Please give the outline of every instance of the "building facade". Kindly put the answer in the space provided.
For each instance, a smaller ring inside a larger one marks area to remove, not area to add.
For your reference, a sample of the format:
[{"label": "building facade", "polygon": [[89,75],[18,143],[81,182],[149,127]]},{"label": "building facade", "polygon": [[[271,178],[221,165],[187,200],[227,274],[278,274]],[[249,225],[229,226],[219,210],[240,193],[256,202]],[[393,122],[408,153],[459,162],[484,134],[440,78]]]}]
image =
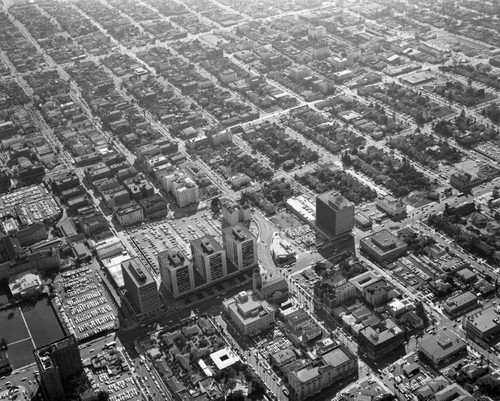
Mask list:
[{"label": "building facade", "polygon": [[450,330],[445,331],[441,330],[434,335],[425,336],[418,344],[418,352],[432,364],[435,368],[448,364],[453,358],[467,354],[467,344]]},{"label": "building facade", "polygon": [[191,241],[191,250],[194,266],[207,283],[215,282],[223,279],[228,274],[226,256],[226,252],[212,236],[208,235]]},{"label": "building facade", "polygon": [[252,335],[264,330],[271,328],[275,322],[275,309],[271,307],[267,301],[261,300],[251,291],[243,291],[233,297],[224,300],[222,304],[225,312],[229,317],[236,328],[244,335]]},{"label": "building facade", "polygon": [[124,283],[127,293],[127,297],[131,302],[137,315],[147,316],[158,313],[161,308],[161,304],[158,290],[156,282],[147,271],[138,258],[134,258],[121,263],[123,275]]},{"label": "building facade", "polygon": [[245,270],[253,267],[257,265],[257,241],[254,235],[244,226],[238,223],[237,225],[224,228],[222,232],[223,246],[226,251],[227,257],[239,270]]},{"label": "building facade", "polygon": [[404,338],[404,332],[395,322],[390,319],[387,319],[375,325],[366,327],[358,332],[358,343],[360,355],[361,355],[374,362],[384,360],[403,346]]},{"label": "building facade", "polygon": [[295,400],[304,400],[320,393],[325,389],[348,377],[357,378],[358,372],[357,358],[346,348],[340,345],[320,355],[308,365],[292,371],[288,372],[289,387]]},{"label": "building facade", "polygon": [[35,360],[38,368],[43,391],[47,399],[54,401],[58,401],[64,396],[63,381],[67,378],[81,372],[83,367],[77,343],[74,336],[70,336],[39,348],[34,351]]},{"label": "building facade", "polygon": [[332,191],[321,194],[316,197],[316,226],[329,236],[335,238],[350,234],[354,226],[354,205],[349,201],[336,192]]},{"label": "building facade", "polygon": [[121,226],[128,226],[136,224],[142,222],[144,219],[144,210],[136,201],[132,201],[122,206],[115,207],[115,217]]},{"label": "building facade", "polygon": [[180,207],[184,207],[199,201],[199,188],[191,178],[185,178],[174,181],[172,185],[172,193],[177,202]]},{"label": "building facade", "polygon": [[194,269],[192,264],[178,249],[171,251],[163,251],[158,254],[158,258],[161,280],[162,283],[175,298],[177,298],[192,291],[195,287]]},{"label": "building facade", "polygon": [[383,229],[373,234],[363,238],[360,241],[360,250],[364,253],[371,259],[376,262],[381,263],[398,258],[407,252],[407,244],[402,240],[391,233],[390,231]]}]

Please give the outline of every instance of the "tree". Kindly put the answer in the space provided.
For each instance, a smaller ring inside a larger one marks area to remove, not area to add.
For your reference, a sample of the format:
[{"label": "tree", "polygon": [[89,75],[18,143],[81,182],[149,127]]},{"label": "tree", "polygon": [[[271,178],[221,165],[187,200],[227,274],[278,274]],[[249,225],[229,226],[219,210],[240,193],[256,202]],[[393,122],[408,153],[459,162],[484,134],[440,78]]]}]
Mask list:
[{"label": "tree", "polygon": [[418,112],[415,116],[415,121],[418,125],[422,125],[425,124],[425,119],[422,113],[423,112]]},{"label": "tree", "polygon": [[251,393],[256,397],[260,395],[261,395],[265,394],[265,390],[266,392],[264,385],[260,379],[254,378],[251,383],[251,387],[252,389]]},{"label": "tree", "polygon": [[102,389],[98,391],[97,396],[97,401],[108,401],[109,399],[109,393],[105,390]]},{"label": "tree", "polygon": [[424,325],[427,325],[429,321],[428,316],[426,312],[422,302],[419,302],[415,304],[415,313],[421,318],[424,323]]},{"label": "tree", "polygon": [[220,208],[221,204],[220,199],[217,197],[211,201],[211,209],[213,214],[216,215],[220,212]]},{"label": "tree", "polygon": [[232,392],[226,397],[226,401],[244,401],[245,398],[243,393],[241,390],[237,390],[239,391]]},{"label": "tree", "polygon": [[233,390],[236,386],[236,380],[232,378],[231,378],[227,381],[226,386],[226,388],[230,390]]}]

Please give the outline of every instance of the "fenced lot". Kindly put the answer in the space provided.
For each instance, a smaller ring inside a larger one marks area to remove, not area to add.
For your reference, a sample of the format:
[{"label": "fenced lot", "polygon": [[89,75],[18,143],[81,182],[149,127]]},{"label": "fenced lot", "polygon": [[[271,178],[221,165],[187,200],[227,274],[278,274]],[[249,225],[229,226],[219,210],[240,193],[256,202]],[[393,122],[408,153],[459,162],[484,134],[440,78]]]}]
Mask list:
[{"label": "fenced lot", "polygon": [[0,311],[0,337],[4,337],[7,342],[8,347],[7,354],[14,370],[27,365],[34,362],[33,349],[45,345],[64,337],[64,333],[48,299],[44,297],[35,304],[31,304]]}]

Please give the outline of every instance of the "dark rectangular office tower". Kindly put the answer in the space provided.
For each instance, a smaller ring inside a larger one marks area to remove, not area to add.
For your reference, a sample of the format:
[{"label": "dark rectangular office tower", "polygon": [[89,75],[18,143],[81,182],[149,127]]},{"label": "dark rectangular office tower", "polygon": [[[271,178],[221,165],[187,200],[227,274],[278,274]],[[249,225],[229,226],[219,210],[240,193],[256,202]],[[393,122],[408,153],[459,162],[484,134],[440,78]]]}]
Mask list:
[{"label": "dark rectangular office tower", "polygon": [[47,399],[55,401],[61,399],[64,395],[64,390],[62,384],[63,380],[82,371],[83,367],[77,343],[74,336],[69,336],[39,348],[34,351],[35,358],[38,369],[43,390]]},{"label": "dark rectangular office tower", "polygon": [[331,237],[336,238],[350,233],[354,226],[354,205],[338,193],[334,191],[330,191],[319,195],[316,198],[316,226],[326,234]]}]

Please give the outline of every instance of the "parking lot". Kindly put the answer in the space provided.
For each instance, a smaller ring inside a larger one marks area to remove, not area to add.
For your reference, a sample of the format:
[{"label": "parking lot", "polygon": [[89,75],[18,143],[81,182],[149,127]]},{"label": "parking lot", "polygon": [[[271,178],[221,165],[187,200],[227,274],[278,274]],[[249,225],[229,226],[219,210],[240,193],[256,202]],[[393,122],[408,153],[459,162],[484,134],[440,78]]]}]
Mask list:
[{"label": "parking lot", "polygon": [[126,373],[122,372],[121,374],[110,376],[107,371],[107,367],[95,371],[91,368],[85,366],[84,371],[91,384],[93,389],[96,391],[103,389],[107,391],[110,397],[109,400],[116,401],[124,401],[132,399],[136,400],[141,398],[138,388],[134,382],[131,372]]},{"label": "parking lot", "polygon": [[65,324],[78,340],[84,339],[93,335],[117,328],[117,313],[107,293],[97,272],[86,266],[68,272],[64,272],[54,281],[58,296],[54,299]]},{"label": "parking lot", "polygon": [[378,382],[372,378],[365,379],[361,379],[356,382],[351,384],[346,387],[341,391],[334,397],[329,400],[333,401],[337,401],[342,399],[345,397],[355,400],[362,395],[375,399],[375,397],[380,396],[381,394],[386,392],[380,386]]},{"label": "parking lot", "polygon": [[390,266],[394,267],[392,271],[406,286],[415,288],[416,289],[420,289],[424,287],[433,277],[434,273],[425,267],[412,257],[402,257]]},{"label": "parking lot", "polygon": [[105,390],[109,393],[109,400],[116,401],[136,400],[143,399],[140,388],[137,383],[133,373],[134,369],[130,369],[131,361],[122,347],[118,339],[113,334],[106,337],[102,338],[80,345],[80,352],[83,360],[88,362],[84,366],[84,372],[88,379],[94,391]]},{"label": "parking lot", "polygon": [[264,337],[257,336],[252,339],[255,345],[259,350],[262,356],[266,359],[271,355],[281,350],[287,349],[293,345],[283,334],[279,328],[275,328],[273,332]]},{"label": "parking lot", "polygon": [[385,369],[382,374],[388,378],[387,382],[390,388],[394,388],[395,392],[399,391],[405,398],[409,399],[416,390],[434,377],[425,367],[418,363],[419,359],[417,355],[414,353],[406,356]]},{"label": "parking lot", "polygon": [[191,257],[190,245],[190,241],[206,235],[212,235],[221,243],[221,225],[220,221],[212,219],[209,211],[202,211],[191,216],[185,217],[179,220],[164,220],[152,223],[133,229],[126,231],[127,239],[136,252],[141,261],[147,266],[154,278],[159,275],[157,256],[159,252],[170,249],[177,248],[188,257]]}]

